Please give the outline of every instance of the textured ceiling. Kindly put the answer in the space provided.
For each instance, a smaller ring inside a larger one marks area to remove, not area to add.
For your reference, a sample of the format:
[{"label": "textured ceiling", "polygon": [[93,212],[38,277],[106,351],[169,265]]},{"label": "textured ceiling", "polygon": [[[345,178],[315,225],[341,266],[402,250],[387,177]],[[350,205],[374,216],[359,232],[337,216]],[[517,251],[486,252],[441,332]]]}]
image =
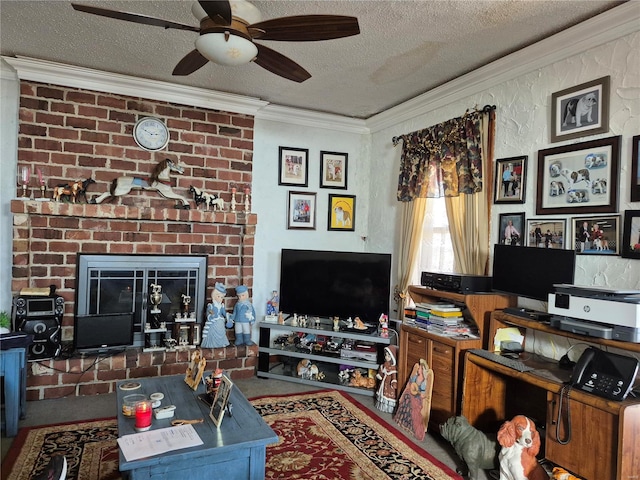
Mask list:
[{"label": "textured ceiling", "polygon": [[[607,0],[427,0],[419,1],[285,0],[252,2],[261,10],[263,20],[301,14],[334,14],[356,16],[359,21],[361,35],[321,42],[261,42],[298,63],[311,73],[312,78],[300,84],[283,79],[254,64],[239,66],[220,66],[210,63],[188,77],[174,77],[170,74],[178,61],[195,46],[196,33],[137,24],[76,12],[67,1],[24,1],[0,0],[0,45],[2,55],[19,55],[106,71],[254,97],[276,104],[338,114],[363,119],[381,112],[490,62],[616,6],[622,2]],[[192,1],[79,1],[75,3],[92,4],[105,8],[142,14],[189,25],[199,26],[191,12]]]}]

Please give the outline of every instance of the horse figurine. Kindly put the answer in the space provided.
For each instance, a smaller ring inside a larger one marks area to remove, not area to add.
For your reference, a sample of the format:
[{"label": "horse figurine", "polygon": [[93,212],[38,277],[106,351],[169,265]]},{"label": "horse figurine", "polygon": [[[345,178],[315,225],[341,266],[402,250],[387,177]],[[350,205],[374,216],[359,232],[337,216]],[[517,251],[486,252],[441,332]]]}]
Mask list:
[{"label": "horse figurine", "polygon": [[161,195],[166,198],[178,200],[182,203],[182,209],[190,209],[188,200],[179,195],[174,193],[169,183],[170,178],[168,173],[173,172],[180,174],[184,174],[184,169],[169,159],[165,159],[157,164],[150,176],[147,179],[139,177],[132,177],[126,176],[118,177],[113,180],[109,191],[104,193],[98,197],[93,199],[91,203],[100,204],[105,200],[110,198],[124,195],[128,193],[132,190],[145,190],[156,191]]},{"label": "horse figurine", "polygon": [[96,182],[92,178],[88,178],[85,180],[80,180],[76,181],[71,184],[60,184],[53,189],[53,201],[61,201],[64,196],[72,199],[72,203],[76,203],[82,195],[87,202],[86,193],[87,186]]},{"label": "horse figurine", "polygon": [[190,186],[189,191],[193,196],[197,209],[203,203],[207,211],[211,206],[211,209],[215,211],[216,207],[221,210],[224,210],[224,203],[223,199],[218,196],[214,194],[210,194],[201,190],[194,186]]}]

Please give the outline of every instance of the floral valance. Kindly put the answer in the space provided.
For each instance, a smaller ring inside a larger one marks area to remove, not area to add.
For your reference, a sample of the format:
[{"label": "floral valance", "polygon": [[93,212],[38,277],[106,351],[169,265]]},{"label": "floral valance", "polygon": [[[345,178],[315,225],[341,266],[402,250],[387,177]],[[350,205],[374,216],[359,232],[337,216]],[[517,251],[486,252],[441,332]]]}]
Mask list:
[{"label": "floral valance", "polygon": [[403,145],[397,195],[399,201],[411,201],[416,198],[435,198],[445,196],[457,196],[462,193],[471,194],[482,191],[481,128],[481,119],[482,111],[475,111],[431,127],[393,138],[395,145],[402,139]]}]

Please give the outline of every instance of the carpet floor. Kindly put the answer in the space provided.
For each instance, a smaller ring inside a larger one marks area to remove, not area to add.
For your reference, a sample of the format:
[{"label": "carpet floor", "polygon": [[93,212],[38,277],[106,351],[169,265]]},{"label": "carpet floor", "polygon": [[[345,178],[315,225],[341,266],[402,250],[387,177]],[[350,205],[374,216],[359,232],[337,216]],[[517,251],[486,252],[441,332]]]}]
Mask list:
[{"label": "carpet floor", "polygon": [[[279,442],[267,447],[265,479],[333,479],[366,480],[389,479],[444,480],[461,478],[455,472],[408,441],[403,434],[382,421],[352,398],[338,391],[329,390],[299,394],[253,398],[251,402],[264,419],[279,436]],[[120,478],[118,468],[117,425],[115,419],[99,420],[21,429],[2,464],[2,478],[8,480],[28,480],[42,473],[52,455],[63,453],[67,459],[67,480],[116,480]]]}]

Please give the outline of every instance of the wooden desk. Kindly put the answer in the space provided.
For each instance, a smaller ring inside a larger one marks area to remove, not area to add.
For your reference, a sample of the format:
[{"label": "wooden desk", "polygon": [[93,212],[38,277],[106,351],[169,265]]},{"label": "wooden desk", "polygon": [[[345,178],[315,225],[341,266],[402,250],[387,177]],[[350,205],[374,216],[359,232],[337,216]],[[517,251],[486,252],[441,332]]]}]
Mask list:
[{"label": "wooden desk", "polygon": [[535,421],[545,441],[544,457],[584,478],[594,480],[607,479],[628,480],[635,479],[640,471],[640,400],[627,398],[624,402],[611,401],[579,390],[571,390],[569,401],[565,396],[558,436],[563,441],[567,436],[566,406],[569,405],[571,416],[571,439],[566,446],[557,441],[556,430],[560,390],[571,372],[558,370],[554,360],[531,365],[540,371],[520,372],[468,352],[465,359],[465,374],[463,388],[462,413],[471,424],[483,431],[496,433],[502,421],[511,419],[515,414],[525,414]]},{"label": "wooden desk", "polygon": [[200,446],[178,450],[148,458],[127,462],[120,450],[119,457],[119,468],[130,480],[145,479],[185,478],[191,480],[210,480],[214,478],[229,480],[260,480],[265,477],[266,445],[277,442],[278,437],[251,405],[238,388],[234,386],[229,400],[232,405],[232,416],[226,414],[219,429],[215,426],[209,417],[209,407],[196,396],[205,392],[202,383],[195,392],[185,383],[183,374],[178,376],[156,377],[137,379],[141,384],[141,388],[133,391],[123,391],[118,387],[117,397],[118,407],[118,432],[120,436],[136,433],[134,427],[135,419],[122,415],[122,400],[124,396],[134,393],[151,394],[159,391],[165,395],[161,405],[177,405],[174,418],[158,420],[153,418],[152,429],[171,427],[171,421],[177,419],[190,419],[205,418],[203,423],[193,425],[204,444]]},{"label": "wooden desk", "polygon": [[19,418],[24,418],[26,410],[26,348],[13,348],[6,350],[0,350],[0,376],[4,377],[5,414],[6,437],[14,437],[17,435]]}]

